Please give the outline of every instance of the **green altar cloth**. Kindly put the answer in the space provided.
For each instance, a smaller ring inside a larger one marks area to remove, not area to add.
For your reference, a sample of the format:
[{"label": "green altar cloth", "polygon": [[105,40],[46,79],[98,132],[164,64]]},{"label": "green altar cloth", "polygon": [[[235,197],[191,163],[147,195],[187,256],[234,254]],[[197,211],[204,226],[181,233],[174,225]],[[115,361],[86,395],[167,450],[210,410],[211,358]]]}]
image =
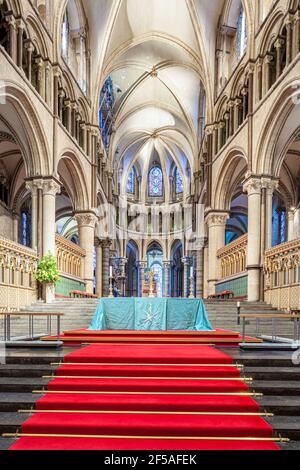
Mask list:
[{"label": "green altar cloth", "polygon": [[127,298],[116,298],[112,299],[104,298],[99,300],[95,315],[89,328],[91,330],[126,330],[149,331],[183,330],[206,331],[212,331],[213,329],[209,321],[203,301],[200,299],[193,299]]}]

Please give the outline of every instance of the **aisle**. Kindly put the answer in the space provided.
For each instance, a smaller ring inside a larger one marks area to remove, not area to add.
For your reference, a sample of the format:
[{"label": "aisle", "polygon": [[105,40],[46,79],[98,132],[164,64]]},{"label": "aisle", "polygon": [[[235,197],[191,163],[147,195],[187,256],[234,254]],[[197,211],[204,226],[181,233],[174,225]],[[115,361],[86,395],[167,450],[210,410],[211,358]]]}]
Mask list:
[{"label": "aisle", "polygon": [[66,356],[64,363],[57,369],[55,378],[49,382],[47,394],[39,400],[33,413],[22,426],[20,439],[12,446],[11,450],[70,450],[76,449],[101,450],[177,450],[278,450],[271,427],[265,421],[240,369],[234,365],[230,357],[212,347],[189,345],[126,345],[116,344],[87,346]]}]

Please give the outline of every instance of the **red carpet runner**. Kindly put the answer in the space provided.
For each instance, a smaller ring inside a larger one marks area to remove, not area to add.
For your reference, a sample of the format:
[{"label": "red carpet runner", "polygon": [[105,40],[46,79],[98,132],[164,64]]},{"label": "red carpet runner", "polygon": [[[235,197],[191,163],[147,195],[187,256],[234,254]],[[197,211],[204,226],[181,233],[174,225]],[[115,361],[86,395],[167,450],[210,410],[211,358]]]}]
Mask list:
[{"label": "red carpet runner", "polygon": [[181,345],[143,345],[105,344],[88,346],[66,356],[64,364],[57,369],[55,379],[49,382],[47,394],[37,402],[35,412],[22,426],[20,439],[12,446],[11,450],[279,450],[274,440],[272,429],[261,416],[259,406],[253,399],[240,371],[229,356],[209,346]]}]

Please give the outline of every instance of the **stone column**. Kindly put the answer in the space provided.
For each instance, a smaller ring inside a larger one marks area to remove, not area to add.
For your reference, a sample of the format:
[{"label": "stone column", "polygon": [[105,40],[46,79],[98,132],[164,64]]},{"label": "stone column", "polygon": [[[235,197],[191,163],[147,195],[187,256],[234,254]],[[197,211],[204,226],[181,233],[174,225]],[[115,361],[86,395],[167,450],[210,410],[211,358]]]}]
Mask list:
[{"label": "stone column", "polygon": [[263,186],[265,189],[266,198],[265,205],[265,209],[266,213],[265,218],[265,250],[266,250],[272,247],[272,228],[273,206],[273,197],[274,191],[278,188],[279,180],[265,179],[263,181]]},{"label": "stone column", "polygon": [[255,93],[255,101],[257,102],[261,100],[262,99],[263,85],[263,62],[261,58],[259,59],[258,60],[256,65],[257,69],[257,78],[255,82],[256,86]]},{"label": "stone column", "polygon": [[284,42],[282,39],[278,39],[276,40],[274,46],[276,50],[276,79],[278,79],[281,74],[281,64],[282,48],[284,44]]},{"label": "stone column", "polygon": [[102,267],[103,263],[102,256],[102,243],[100,239],[99,238],[95,238],[96,259],[96,294],[99,298],[102,297]]},{"label": "stone column", "polygon": [[261,200],[262,182],[260,178],[251,177],[246,182],[244,186],[244,191],[248,193],[248,255],[247,259],[248,281],[248,301],[260,301],[261,262]]},{"label": "stone column", "polygon": [[236,132],[238,130],[239,126],[239,114],[240,108],[242,104],[242,103],[241,99],[236,99],[234,103],[234,132]]},{"label": "stone column", "polygon": [[7,15],[6,18],[9,28],[10,46],[9,53],[13,61],[16,62],[17,60],[17,27],[15,17],[12,15]]},{"label": "stone column", "polygon": [[17,20],[17,63],[18,67],[22,68],[23,62],[23,34],[25,27],[23,20],[19,19],[21,20]]},{"label": "stone column", "polygon": [[295,212],[293,209],[289,209],[288,214],[288,241],[292,241],[295,239],[294,228],[294,224]]},{"label": "stone column", "polygon": [[265,58],[264,63],[264,67],[263,86],[263,94],[265,95],[268,91],[270,87],[270,66],[274,59],[272,55],[267,55]]},{"label": "stone column", "polygon": [[208,228],[208,294],[214,294],[216,287],[216,283],[219,279],[218,264],[217,254],[218,250],[225,246],[225,230],[226,224],[228,217],[228,212],[219,211],[221,212],[211,212],[207,214],[206,220]]},{"label": "stone column", "polygon": [[162,264],[164,264],[164,296],[165,298],[170,297],[170,283],[169,285],[170,275],[169,277],[170,272],[171,262],[170,261],[166,261]]},{"label": "stone column", "polygon": [[109,293],[109,278],[110,272],[109,274],[110,268],[110,251],[111,241],[109,240],[103,240],[102,243],[102,296],[104,297],[108,297]]},{"label": "stone column", "polygon": [[42,189],[42,185],[41,180],[30,180],[32,181],[27,181],[26,186],[26,188],[30,190],[31,194],[32,213],[32,217],[31,221],[32,225],[32,248],[37,251],[38,241],[38,189]]},{"label": "stone column", "polygon": [[92,212],[78,213],[75,215],[78,225],[79,236],[80,246],[85,250],[86,254],[84,261],[84,279],[86,283],[86,291],[89,293],[93,293],[94,287],[94,247],[95,227],[97,220],[96,215]]},{"label": "stone column", "polygon": [[184,275],[183,284],[183,295],[186,299],[188,297],[189,293],[189,271],[190,261],[188,257],[184,257],[182,260],[183,266],[184,266],[183,277]]},{"label": "stone column", "polygon": [[203,298],[203,289],[204,283],[203,285],[204,267],[204,248],[199,248],[197,252],[196,253],[196,297],[199,298]]},{"label": "stone column", "polygon": [[16,243],[20,242],[19,241],[19,215],[17,213],[13,213],[13,241]]},{"label": "stone column", "polygon": [[144,288],[145,284],[145,271],[147,264],[145,261],[141,261],[140,263],[139,261],[139,279],[140,293],[140,297],[143,297]]},{"label": "stone column", "polygon": [[55,255],[56,251],[55,244],[56,210],[56,196],[60,189],[60,185],[58,181],[54,179],[44,180],[42,182],[43,200],[42,233],[42,254],[45,255],[49,254]]},{"label": "stone column", "polygon": [[295,57],[298,53],[300,49],[300,11],[298,10],[294,18],[294,25],[293,32],[294,30],[293,39],[293,56]]},{"label": "stone column", "polygon": [[33,44],[30,42],[26,42],[25,46],[27,53],[28,72],[28,73],[27,77],[30,83],[32,80],[32,57],[34,50]]},{"label": "stone column", "polygon": [[288,17],[286,23],[287,38],[286,41],[286,66],[287,66],[291,63],[292,59],[292,21],[291,17]]}]

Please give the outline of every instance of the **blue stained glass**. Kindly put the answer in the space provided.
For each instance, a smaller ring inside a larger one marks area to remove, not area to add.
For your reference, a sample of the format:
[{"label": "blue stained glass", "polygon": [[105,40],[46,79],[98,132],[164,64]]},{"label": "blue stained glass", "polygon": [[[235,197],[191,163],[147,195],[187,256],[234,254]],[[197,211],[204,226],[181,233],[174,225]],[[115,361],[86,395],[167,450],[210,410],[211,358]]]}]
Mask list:
[{"label": "blue stained glass", "polygon": [[135,178],[134,169],[132,169],[129,175],[128,181],[127,184],[127,193],[134,194],[135,190]]},{"label": "blue stained glass", "polygon": [[242,5],[240,11],[239,15],[237,28],[238,32],[238,58],[240,59],[243,55],[247,47],[248,38],[246,16],[243,8]]},{"label": "blue stained glass", "polygon": [[176,190],[176,194],[180,194],[183,193],[183,180],[181,175],[178,169],[179,168],[176,168],[175,175]]},{"label": "blue stained glass", "polygon": [[150,170],[149,175],[149,180],[148,184],[149,192],[149,196],[154,197],[162,197],[163,195],[163,176],[162,171],[160,167],[155,166]]}]

